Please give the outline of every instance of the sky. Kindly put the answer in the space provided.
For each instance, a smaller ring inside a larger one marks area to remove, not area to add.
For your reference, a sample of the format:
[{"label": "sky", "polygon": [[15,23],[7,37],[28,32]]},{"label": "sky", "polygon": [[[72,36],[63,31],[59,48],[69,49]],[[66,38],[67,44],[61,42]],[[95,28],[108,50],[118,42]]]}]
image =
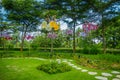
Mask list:
[{"label": "sky", "polygon": [[[67,29],[68,27],[66,23],[61,23],[61,25],[60,29],[63,30]],[[76,29],[81,28],[82,30],[82,25],[78,25],[77,27],[76,25]]]},{"label": "sky", "polygon": [[67,24],[66,23],[62,23],[61,21],[60,25],[60,29],[63,30],[67,29]]}]

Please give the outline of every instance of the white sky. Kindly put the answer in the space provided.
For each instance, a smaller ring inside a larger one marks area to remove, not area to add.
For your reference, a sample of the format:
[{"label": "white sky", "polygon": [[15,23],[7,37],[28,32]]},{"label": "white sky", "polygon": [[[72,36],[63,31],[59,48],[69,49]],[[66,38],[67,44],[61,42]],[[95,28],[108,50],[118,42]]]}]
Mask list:
[{"label": "white sky", "polygon": [[[60,29],[63,30],[67,29],[68,27],[66,23],[61,21],[60,24]],[[82,27],[82,25],[78,25],[77,27],[76,25],[76,29],[80,27],[81,29]]]},{"label": "white sky", "polygon": [[67,24],[63,22],[60,22],[60,29],[63,30],[67,29]]}]

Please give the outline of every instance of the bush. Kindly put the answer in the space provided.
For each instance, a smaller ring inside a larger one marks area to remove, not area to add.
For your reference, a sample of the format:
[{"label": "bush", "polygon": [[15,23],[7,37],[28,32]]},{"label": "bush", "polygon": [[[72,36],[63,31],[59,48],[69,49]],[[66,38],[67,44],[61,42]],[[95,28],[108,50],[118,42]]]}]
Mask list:
[{"label": "bush", "polygon": [[82,52],[85,54],[89,54],[90,50],[88,47],[84,47]]},{"label": "bush", "polygon": [[93,45],[90,50],[90,54],[96,54],[100,53],[100,52],[99,48],[95,45]]},{"label": "bush", "polygon": [[43,64],[37,67],[38,70],[41,70],[47,73],[52,74],[61,73],[71,71],[72,68],[66,64],[64,63],[52,62],[48,64]]},{"label": "bush", "polygon": [[[31,46],[33,49],[37,47],[41,47],[50,48],[51,46],[51,42],[50,38],[47,38],[47,36],[38,36],[40,37],[36,37],[32,42]],[[54,47],[60,47],[62,44],[61,40],[58,36],[58,38],[54,39],[53,44]]]}]

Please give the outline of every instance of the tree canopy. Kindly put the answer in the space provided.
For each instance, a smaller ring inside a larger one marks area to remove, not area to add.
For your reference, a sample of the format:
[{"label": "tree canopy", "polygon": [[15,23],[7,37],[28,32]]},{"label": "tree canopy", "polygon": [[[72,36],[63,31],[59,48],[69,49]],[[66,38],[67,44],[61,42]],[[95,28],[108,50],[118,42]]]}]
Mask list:
[{"label": "tree canopy", "polygon": [[[75,53],[76,43],[76,34],[75,36],[76,30],[76,26],[83,24],[87,22],[95,23],[99,26],[98,30],[94,31],[95,34],[96,32],[96,36],[90,38],[98,38],[102,41],[104,50],[104,53],[108,44],[111,43],[115,47],[119,43],[118,39],[120,38],[118,36],[119,32],[119,28],[120,24],[119,23],[120,5],[120,0],[1,0],[1,6],[5,9],[6,13],[6,18],[7,18],[9,23],[13,24],[17,24],[17,26],[16,25],[12,27],[18,27],[15,29],[19,30],[23,33],[22,40],[22,45],[24,42],[24,37],[26,36],[26,32],[31,31],[37,30],[37,26],[42,22],[40,21],[47,20],[49,23],[49,19],[52,20],[54,19],[52,18],[56,18],[57,22],[59,20],[61,20],[67,23],[69,28],[70,26],[71,28],[69,29],[73,29],[73,33],[72,37],[73,41],[73,53]],[[2,17],[0,15],[0,21]],[[83,31],[81,30],[80,30],[81,32]],[[114,43],[115,41],[115,45]],[[92,42],[92,39],[91,40]],[[114,41],[111,41],[112,40]]]}]

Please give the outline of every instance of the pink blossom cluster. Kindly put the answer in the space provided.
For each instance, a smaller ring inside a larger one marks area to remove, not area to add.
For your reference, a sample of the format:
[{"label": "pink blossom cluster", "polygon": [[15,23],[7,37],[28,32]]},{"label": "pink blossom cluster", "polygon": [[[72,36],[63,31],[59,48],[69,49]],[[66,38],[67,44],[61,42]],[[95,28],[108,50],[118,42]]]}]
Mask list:
[{"label": "pink blossom cluster", "polygon": [[25,38],[28,40],[35,38],[34,37],[30,35],[27,35]]},{"label": "pink blossom cluster", "polygon": [[12,40],[12,37],[8,36],[7,37],[6,35],[5,40]]},{"label": "pink blossom cluster", "polygon": [[80,36],[84,37],[88,35],[84,32],[82,32],[81,31]]},{"label": "pink blossom cluster", "polygon": [[83,26],[83,31],[86,33],[90,32],[92,30],[97,30],[98,28],[98,26],[94,24],[90,23],[87,23],[83,24],[82,28]]},{"label": "pink blossom cluster", "polygon": [[66,32],[67,35],[72,35],[73,33],[73,31],[69,29],[67,29]]},{"label": "pink blossom cluster", "polygon": [[6,40],[12,40],[12,37],[7,33],[2,33],[1,32],[0,37],[2,37]]},{"label": "pink blossom cluster", "polygon": [[57,34],[55,33],[49,33],[48,32],[47,37],[53,39],[57,38]]}]

